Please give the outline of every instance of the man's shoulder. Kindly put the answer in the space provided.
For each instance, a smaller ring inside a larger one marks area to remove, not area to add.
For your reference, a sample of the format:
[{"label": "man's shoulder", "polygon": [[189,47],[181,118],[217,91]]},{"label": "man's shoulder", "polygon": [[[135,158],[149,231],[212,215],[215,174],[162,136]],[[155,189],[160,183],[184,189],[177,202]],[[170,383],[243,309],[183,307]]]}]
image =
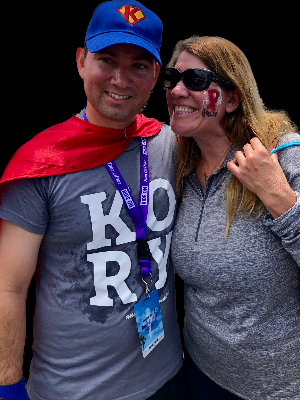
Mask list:
[{"label": "man's shoulder", "polygon": [[168,124],[164,123],[162,123],[162,125],[161,129],[158,134],[160,136],[171,137],[169,138],[173,140],[175,138],[175,134],[174,133],[171,129],[171,128]]},{"label": "man's shoulder", "polygon": [[149,146],[150,154],[156,157],[157,161],[164,159],[164,160],[168,159],[171,165],[175,165],[178,155],[178,147],[176,137],[174,133],[171,129],[169,125],[163,124],[162,128],[157,135],[150,138]]},{"label": "man's shoulder", "polygon": [[155,136],[158,142],[159,141],[164,141],[168,146],[172,146],[172,147],[176,145],[176,136],[169,125],[163,123],[162,127],[158,134]]}]

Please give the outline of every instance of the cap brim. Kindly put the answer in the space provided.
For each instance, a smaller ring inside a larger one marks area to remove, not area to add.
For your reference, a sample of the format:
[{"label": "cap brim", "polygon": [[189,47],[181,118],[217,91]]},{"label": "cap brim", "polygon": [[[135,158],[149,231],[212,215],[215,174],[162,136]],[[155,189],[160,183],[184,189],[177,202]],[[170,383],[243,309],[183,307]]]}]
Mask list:
[{"label": "cap brim", "polygon": [[90,53],[95,53],[104,49],[110,46],[120,44],[129,44],[137,46],[142,48],[150,53],[156,60],[161,67],[162,64],[159,53],[155,47],[149,42],[141,37],[134,35],[130,33],[122,32],[107,32],[93,37],[86,41],[86,45]]}]

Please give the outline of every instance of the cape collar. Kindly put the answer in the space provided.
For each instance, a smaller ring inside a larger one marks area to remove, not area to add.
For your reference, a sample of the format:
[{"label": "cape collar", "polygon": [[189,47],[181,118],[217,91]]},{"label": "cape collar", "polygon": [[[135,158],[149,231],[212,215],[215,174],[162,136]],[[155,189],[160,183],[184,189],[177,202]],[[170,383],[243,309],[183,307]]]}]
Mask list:
[{"label": "cape collar", "polygon": [[12,180],[26,178],[32,178],[65,174],[90,169],[107,163],[115,159],[125,151],[130,142],[130,138],[141,137],[150,137],[156,135],[161,129],[163,124],[154,119],[149,119],[139,113],[136,118],[135,122],[125,130],[125,135],[123,129],[115,129],[99,127],[74,116],[70,119],[60,124],[51,127],[39,133],[21,147],[13,156],[6,168],[1,178],[0,183]]}]

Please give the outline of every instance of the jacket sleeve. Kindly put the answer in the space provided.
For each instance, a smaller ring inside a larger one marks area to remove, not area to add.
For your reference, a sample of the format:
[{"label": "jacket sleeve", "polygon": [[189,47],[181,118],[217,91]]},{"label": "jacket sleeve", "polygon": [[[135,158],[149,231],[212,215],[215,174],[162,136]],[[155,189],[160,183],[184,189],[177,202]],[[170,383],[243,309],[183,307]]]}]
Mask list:
[{"label": "jacket sleeve", "polygon": [[[283,247],[290,253],[300,268],[300,146],[292,146],[279,151],[278,154],[280,164],[292,189],[296,192],[297,198],[296,204],[284,214],[278,218],[274,220],[268,212],[267,214],[264,223],[281,239]],[[296,134],[288,134],[280,141],[279,145],[289,142],[298,141],[300,140],[300,135]]]}]

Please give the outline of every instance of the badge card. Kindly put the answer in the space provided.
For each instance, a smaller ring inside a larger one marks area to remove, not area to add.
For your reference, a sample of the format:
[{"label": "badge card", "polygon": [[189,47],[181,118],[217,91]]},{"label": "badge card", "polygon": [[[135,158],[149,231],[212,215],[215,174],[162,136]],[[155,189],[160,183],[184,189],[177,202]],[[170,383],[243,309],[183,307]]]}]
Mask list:
[{"label": "badge card", "polygon": [[146,297],[134,306],[134,308],[136,319],[143,355],[144,358],[155,348],[164,337],[164,333],[161,310],[159,300],[158,292],[159,291],[155,290]]}]

